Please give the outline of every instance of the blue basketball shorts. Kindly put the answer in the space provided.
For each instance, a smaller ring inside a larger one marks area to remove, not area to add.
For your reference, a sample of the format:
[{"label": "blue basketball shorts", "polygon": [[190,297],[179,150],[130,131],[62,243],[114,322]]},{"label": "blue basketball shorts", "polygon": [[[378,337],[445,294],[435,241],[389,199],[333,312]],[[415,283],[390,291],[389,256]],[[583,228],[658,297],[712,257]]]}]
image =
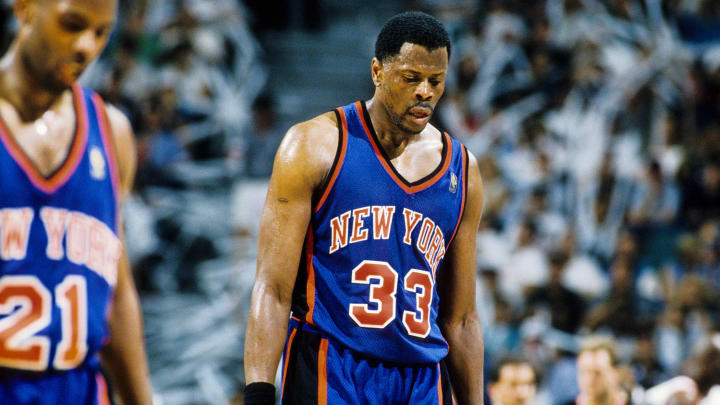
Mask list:
[{"label": "blue basketball shorts", "polygon": [[282,405],[387,405],[394,404],[431,405],[452,405],[452,400],[448,373],[443,362],[418,365],[405,365],[387,362],[362,356],[328,337],[313,327],[292,317],[289,327],[282,365]]}]

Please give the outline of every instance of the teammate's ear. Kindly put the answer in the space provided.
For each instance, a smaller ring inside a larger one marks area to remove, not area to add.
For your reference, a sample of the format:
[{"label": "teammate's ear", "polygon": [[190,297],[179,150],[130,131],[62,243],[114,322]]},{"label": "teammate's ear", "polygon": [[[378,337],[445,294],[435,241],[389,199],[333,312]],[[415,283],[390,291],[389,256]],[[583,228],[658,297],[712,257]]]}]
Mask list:
[{"label": "teammate's ear", "polygon": [[382,79],[383,69],[382,62],[376,58],[373,58],[371,64],[371,73],[373,82],[376,88],[381,85]]},{"label": "teammate's ear", "polygon": [[22,23],[26,23],[31,21],[37,7],[36,0],[16,0],[13,8],[15,16],[18,21]]}]

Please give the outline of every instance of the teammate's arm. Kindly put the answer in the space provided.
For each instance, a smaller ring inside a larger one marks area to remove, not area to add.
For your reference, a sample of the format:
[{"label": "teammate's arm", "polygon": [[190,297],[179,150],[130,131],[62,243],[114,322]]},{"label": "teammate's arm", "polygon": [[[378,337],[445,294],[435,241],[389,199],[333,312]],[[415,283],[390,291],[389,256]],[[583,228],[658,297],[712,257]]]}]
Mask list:
[{"label": "teammate's arm", "polygon": [[[103,364],[124,405],[152,404],[152,397],[150,379],[143,338],[143,325],[139,301],[134,284],[126,252],[124,248],[118,270],[118,278],[112,307],[109,318],[110,340],[101,353]],[[121,197],[127,196],[132,187],[136,166],[136,155],[132,129],[128,120],[119,110],[109,106],[107,111],[114,142],[116,147],[121,181],[120,190]],[[125,238],[121,220],[118,232],[124,247]]]},{"label": "teammate's arm", "polygon": [[246,334],[244,366],[246,383],[262,382],[273,383],[286,338],[292,293],[297,274],[302,247],[311,216],[313,193],[322,184],[330,169],[337,145],[337,125],[334,115],[330,113],[293,127],[288,131],[277,152],[264,208],[260,220],[256,277],[251,297],[251,304]]},{"label": "teammate's arm", "polygon": [[476,268],[476,236],[482,211],[483,197],[482,184],[477,162],[473,156],[469,153],[468,190],[465,211],[455,238],[450,247],[438,276],[438,292],[440,296],[440,304],[438,322],[450,349],[446,359],[453,389],[459,404],[483,404],[483,340],[481,328],[475,305]]}]

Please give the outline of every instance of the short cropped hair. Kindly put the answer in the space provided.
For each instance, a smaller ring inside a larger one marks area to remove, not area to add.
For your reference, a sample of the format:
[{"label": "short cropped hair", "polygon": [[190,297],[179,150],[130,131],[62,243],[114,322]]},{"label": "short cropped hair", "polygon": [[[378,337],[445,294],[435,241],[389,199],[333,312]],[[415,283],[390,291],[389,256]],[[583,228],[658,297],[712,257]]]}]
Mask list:
[{"label": "short cropped hair", "polygon": [[609,355],[613,368],[619,364],[619,357],[616,343],[612,338],[603,336],[590,336],[583,340],[578,353],[578,356],[584,352],[589,352],[606,351]]},{"label": "short cropped hair", "polygon": [[377,37],[375,45],[375,57],[382,62],[386,61],[399,53],[402,46],[405,42],[422,46],[431,51],[439,48],[446,47],[449,59],[451,48],[449,34],[439,20],[432,16],[422,12],[412,11],[414,12],[404,12],[393,17],[385,23]]},{"label": "short cropped hair", "polygon": [[491,371],[489,377],[489,381],[493,383],[499,382],[500,378],[500,374],[502,369],[507,366],[520,366],[524,365],[528,366],[532,370],[535,382],[539,381],[538,373],[533,366],[529,361],[523,358],[514,356],[506,356],[502,357],[495,367]]}]

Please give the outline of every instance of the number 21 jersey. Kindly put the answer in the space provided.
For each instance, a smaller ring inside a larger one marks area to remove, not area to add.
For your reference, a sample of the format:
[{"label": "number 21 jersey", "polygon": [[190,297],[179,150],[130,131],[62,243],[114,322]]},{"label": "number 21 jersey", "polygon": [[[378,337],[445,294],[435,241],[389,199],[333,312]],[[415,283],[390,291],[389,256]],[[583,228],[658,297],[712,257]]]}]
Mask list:
[{"label": "number 21 jersey", "polygon": [[[122,248],[118,237],[117,220],[119,215],[117,206],[118,176],[113,143],[102,100],[93,92],[75,84],[73,91],[76,120],[76,129],[68,154],[60,167],[48,176],[41,175],[0,120],[0,373],[13,379],[0,379],[0,402],[56,404],[71,402],[75,404],[99,403],[98,396],[104,388],[104,382],[98,373],[97,353],[105,342],[107,335],[107,317],[117,278],[117,270]],[[86,402],[78,398],[93,396]]]}]

